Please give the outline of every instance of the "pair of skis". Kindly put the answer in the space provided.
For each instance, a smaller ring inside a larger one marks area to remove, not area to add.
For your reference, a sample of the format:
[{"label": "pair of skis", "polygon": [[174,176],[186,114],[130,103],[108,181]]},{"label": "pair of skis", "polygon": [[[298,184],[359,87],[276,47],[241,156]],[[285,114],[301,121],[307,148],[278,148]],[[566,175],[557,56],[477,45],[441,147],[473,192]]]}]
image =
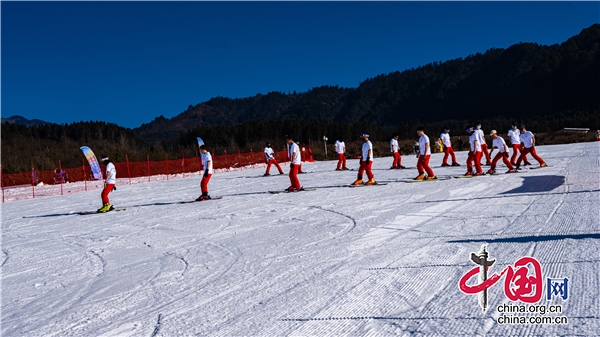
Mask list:
[{"label": "pair of skis", "polygon": [[124,211],[127,209],[125,208],[115,208],[106,212],[91,211],[87,211],[74,213],[74,214],[83,215],[100,214],[108,213],[111,212],[115,212]]},{"label": "pair of skis", "polygon": [[184,201],[178,202],[181,204],[186,204],[190,203],[201,202],[213,200],[219,200],[223,198],[222,196],[217,196],[213,197],[209,198],[211,199],[199,200]]},{"label": "pair of skis", "polygon": [[[113,212],[125,211],[127,209],[125,208],[115,208],[111,210],[106,212],[90,211],[78,212],[72,214],[84,215],[101,214]],[[181,201],[180,204],[185,204],[198,202],[214,200],[219,200],[223,198],[222,196],[217,196],[215,197],[211,197],[211,199],[201,200]]]}]

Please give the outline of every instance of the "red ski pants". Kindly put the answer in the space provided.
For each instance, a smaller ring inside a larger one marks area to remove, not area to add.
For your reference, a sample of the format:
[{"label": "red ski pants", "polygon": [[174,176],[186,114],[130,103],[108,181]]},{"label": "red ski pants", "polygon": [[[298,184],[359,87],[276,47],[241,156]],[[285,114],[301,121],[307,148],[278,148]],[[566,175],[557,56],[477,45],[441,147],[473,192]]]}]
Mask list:
[{"label": "red ski pants", "polygon": [[418,159],[417,166],[417,167],[419,174],[421,174],[425,172],[427,173],[427,176],[432,177],[434,176],[434,171],[430,168],[429,163],[431,155],[420,155]]},{"label": "red ski pants", "polygon": [[454,152],[452,146],[448,146],[450,147],[444,147],[444,156],[442,165],[443,164],[447,164],[447,160],[449,155],[451,155],[453,164],[456,163],[456,157]]},{"label": "red ski pants", "polygon": [[[522,152],[520,144],[513,144],[512,146],[513,150],[513,154],[511,158],[511,163],[513,163],[513,165],[516,165],[517,161],[520,157],[518,154]],[[523,159],[526,164],[529,165],[529,162],[526,155],[525,155]]]},{"label": "red ski pants", "polygon": [[530,148],[524,148],[521,150],[521,154],[517,162],[516,167],[520,166],[520,165],[523,160],[527,161],[526,159],[526,155],[529,154],[541,164],[544,163],[543,159],[537,155],[537,153],[534,146]]},{"label": "red ski pants", "polygon": [[105,203],[109,203],[109,199],[108,196],[109,194],[113,189],[115,185],[116,184],[107,184],[104,188],[101,194],[102,202]]},{"label": "red ski pants", "polygon": [[289,177],[291,185],[292,188],[296,189],[300,189],[301,186],[298,177],[298,172],[300,168],[300,164],[291,164],[290,166]]},{"label": "red ski pants", "polygon": [[482,158],[484,154],[486,159],[486,163],[490,163],[491,161],[490,155],[489,153],[487,144],[484,141],[481,145],[482,153]]},{"label": "red ski pants", "polygon": [[469,151],[469,152],[466,164],[467,164],[467,172],[471,172],[473,167],[473,162],[475,162],[475,164],[476,172],[481,173],[482,173],[481,163],[480,162],[483,155],[482,151],[477,152]]},{"label": "red ski pants", "polygon": [[504,163],[509,169],[512,168],[512,164],[511,163],[508,159],[508,153],[504,152],[500,152],[496,154],[496,155],[493,159],[491,165],[491,170],[494,170],[498,161],[501,159],[502,159]]},{"label": "red ski pants", "polygon": [[519,156],[518,155],[520,151],[520,144],[512,144],[513,154],[510,160],[511,163],[515,164]]},{"label": "red ski pants", "polygon": [[204,175],[201,181],[201,192],[204,193],[208,193],[208,184],[210,179],[212,175],[213,174],[207,174],[209,175]]},{"label": "red ski pants", "polygon": [[399,152],[394,152],[393,154],[393,158],[394,158],[392,167],[397,168],[399,168],[401,165],[401,156]]},{"label": "red ski pants", "polygon": [[345,157],[344,153],[338,153],[338,158],[337,169],[347,168],[346,167],[346,155]]},{"label": "red ski pants", "polygon": [[357,177],[358,181],[363,179],[363,174],[366,171],[367,176],[369,180],[373,179],[374,177],[373,173],[372,172],[372,161],[361,161]]},{"label": "red ski pants", "polygon": [[284,173],[283,172],[280,166],[276,160],[276,159],[272,158],[274,159],[269,160],[267,166],[266,170],[266,174],[269,174],[270,172],[271,165],[275,165],[280,173]]}]

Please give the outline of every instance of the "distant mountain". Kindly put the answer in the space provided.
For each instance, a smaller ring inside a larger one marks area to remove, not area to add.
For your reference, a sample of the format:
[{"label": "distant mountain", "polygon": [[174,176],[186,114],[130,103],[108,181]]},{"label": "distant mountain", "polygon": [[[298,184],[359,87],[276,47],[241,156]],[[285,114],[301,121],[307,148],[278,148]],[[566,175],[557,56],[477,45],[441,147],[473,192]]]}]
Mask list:
[{"label": "distant mountain", "polygon": [[49,123],[38,119],[34,119],[30,120],[24,117],[16,115],[6,118],[1,118],[1,122],[2,124],[6,122],[9,123],[13,124],[31,126],[38,125],[51,124]]},{"label": "distant mountain", "polygon": [[561,44],[546,46],[533,43],[518,43],[506,49],[491,49],[485,52],[440,63],[436,62],[413,69],[382,75],[367,79],[356,88],[343,88],[336,86],[325,86],[314,88],[304,93],[287,94],[276,92],[239,99],[218,97],[196,105],[190,105],[187,110],[169,120],[162,116],[133,130],[139,136],[148,141],[173,139],[183,132],[200,126],[235,125],[254,120],[282,120],[288,118],[312,121],[339,122],[354,123],[358,121],[366,121],[383,126],[393,126],[406,121],[418,119],[425,122],[454,119],[490,119],[499,116],[514,118],[537,116],[550,116],[571,110],[593,111],[600,107],[600,24],[595,24]]}]

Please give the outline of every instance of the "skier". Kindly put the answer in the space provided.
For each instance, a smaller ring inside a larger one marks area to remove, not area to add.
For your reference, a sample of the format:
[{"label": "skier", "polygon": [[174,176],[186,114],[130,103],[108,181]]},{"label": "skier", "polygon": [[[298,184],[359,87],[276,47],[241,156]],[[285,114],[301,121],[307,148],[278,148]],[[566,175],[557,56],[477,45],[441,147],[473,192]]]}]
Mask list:
[{"label": "skier", "polygon": [[195,201],[202,201],[211,199],[210,195],[208,195],[208,184],[211,177],[213,173],[213,168],[212,157],[210,153],[206,149],[205,145],[201,145],[200,148],[202,163],[204,169],[204,173],[201,182],[201,190],[202,194]]},{"label": "skier", "polygon": [[[510,138],[511,142],[511,146],[513,150],[513,154],[510,161],[512,165],[512,166],[516,166],[516,161],[519,157],[518,153],[519,154],[521,146],[520,136],[520,132],[518,128],[518,123],[514,122],[513,121],[511,130],[508,131],[508,135]],[[525,157],[524,160],[525,163],[524,166],[531,165],[529,161],[528,162],[527,157]]]},{"label": "skier", "polygon": [[509,169],[507,173],[513,173],[517,172],[513,167],[511,163],[508,159],[509,155],[509,149],[505,142],[503,138],[498,136],[496,130],[491,130],[490,136],[493,138],[492,143],[492,149],[489,155],[493,154],[494,148],[497,148],[499,152],[493,159],[492,161],[490,170],[486,173],[492,174],[496,173],[495,168],[497,162],[501,157],[504,163]]},{"label": "skier", "polygon": [[482,152],[482,156],[485,155],[486,161],[486,166],[489,166],[491,161],[490,155],[488,151],[488,147],[485,139],[485,135],[483,130],[481,128],[481,123],[477,122],[475,126],[476,126],[476,131],[475,131],[478,135],[479,139],[478,139],[481,149]]},{"label": "skier", "polygon": [[457,163],[455,154],[452,145],[450,138],[449,131],[450,131],[448,127],[444,127],[442,134],[440,135],[440,139],[442,140],[444,156],[443,158],[443,162],[441,166],[450,166],[447,162],[448,156],[451,155],[452,159],[452,166],[459,166],[461,165]]},{"label": "skier", "polygon": [[521,147],[521,154],[516,164],[516,169],[519,169],[521,163],[526,157],[526,155],[530,153],[534,159],[538,161],[541,167],[545,167],[547,166],[543,159],[537,155],[535,148],[535,138],[532,132],[526,130],[525,125],[521,125],[520,129],[521,133],[520,135]]},{"label": "skier", "polygon": [[[479,139],[480,139],[479,133],[475,131],[473,127],[469,126],[466,130],[470,135],[469,139],[470,149],[467,160],[467,171],[464,176],[470,176],[472,175],[479,176],[483,174],[480,161],[482,156],[482,151]],[[476,172],[475,174],[472,170],[473,166],[473,162],[475,162]]]},{"label": "skier", "polygon": [[459,137],[458,140],[458,151],[463,151],[463,142],[462,138]]},{"label": "skier", "polygon": [[285,191],[291,192],[298,191],[302,189],[297,175],[300,168],[301,162],[301,156],[299,147],[294,141],[292,136],[286,135],[286,140],[288,148],[288,154],[290,161],[290,169],[289,176],[291,185]]},{"label": "skier", "polygon": [[362,146],[362,153],[360,161],[360,166],[356,181],[351,184],[354,185],[359,185],[363,184],[363,174],[366,170],[367,177],[369,179],[365,185],[375,185],[376,181],[374,180],[374,176],[372,172],[373,148],[372,144],[369,139],[369,134],[362,134],[360,138],[363,138],[364,142]]},{"label": "skier", "polygon": [[101,194],[103,205],[100,209],[97,210],[98,213],[102,213],[114,210],[114,207],[110,204],[108,196],[111,191],[116,190],[115,183],[116,185],[116,169],[113,163],[109,160],[108,156],[102,155],[102,160],[101,158],[102,163],[106,166],[106,176],[104,184],[104,188]]},{"label": "skier", "polygon": [[271,142],[267,142],[265,147],[264,150],[265,156],[265,160],[267,165],[266,172],[263,176],[269,176],[270,174],[270,169],[272,164],[276,166],[279,172],[279,174],[284,174],[280,166],[274,156],[274,152],[271,146]]},{"label": "skier", "polygon": [[399,151],[398,139],[399,137],[398,135],[394,135],[390,142],[390,150],[392,154],[393,158],[393,163],[390,169],[401,169],[405,168],[405,167],[401,165],[401,155]]},{"label": "skier", "polygon": [[[430,141],[428,136],[424,132],[424,128],[422,127],[417,128],[417,133],[420,137],[418,142],[419,144],[419,152],[417,155],[418,160],[417,167],[419,174],[414,180],[432,180],[436,178],[433,171],[429,166],[429,161],[431,156]],[[425,172],[427,173],[427,177],[425,177]]]},{"label": "skier", "polygon": [[335,147],[338,158],[338,161],[336,170],[339,171],[344,170],[348,170],[347,166],[346,165],[345,144],[343,140],[337,140],[335,144]]}]

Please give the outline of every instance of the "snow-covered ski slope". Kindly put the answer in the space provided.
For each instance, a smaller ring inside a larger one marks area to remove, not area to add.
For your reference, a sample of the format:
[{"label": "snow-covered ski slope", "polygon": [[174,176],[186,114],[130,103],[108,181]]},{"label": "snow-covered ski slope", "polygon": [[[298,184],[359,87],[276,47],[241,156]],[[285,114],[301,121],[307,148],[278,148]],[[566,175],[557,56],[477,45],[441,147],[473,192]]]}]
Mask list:
[{"label": "snow-covered ski slope", "polygon": [[[517,336],[594,335],[600,334],[600,142],[537,147],[538,153],[551,167],[511,174],[408,184],[393,181],[416,177],[417,170],[389,170],[392,158],[378,158],[374,163],[375,178],[389,185],[356,188],[336,187],[353,182],[357,171],[334,171],[335,161],[303,164],[303,169],[312,173],[300,175],[301,185],[318,190],[273,195],[266,192],[289,187],[288,175],[263,177],[264,169],[215,174],[209,185],[211,194],[224,199],[183,205],[178,202],[196,198],[200,194],[198,177],[119,187],[110,197],[115,207],[127,207],[127,211],[83,216],[68,214],[100,208],[100,190],[2,204],[1,309],[2,336],[114,336],[365,335],[373,336],[406,335],[454,336],[459,335]],[[504,293],[504,278],[488,290],[489,308],[484,314],[477,302],[477,295],[466,295],[458,289],[459,279],[476,265],[470,261],[470,252],[476,252],[486,243],[491,259],[497,259],[488,274],[499,272],[525,255],[535,257],[543,267],[544,293],[539,305],[560,305],[568,324],[499,324],[497,306],[511,302]],[[546,278],[568,278],[568,300],[555,297],[546,301]],[[442,154],[433,154],[431,164],[439,177],[464,174],[465,166],[440,168]],[[402,165],[415,166],[415,156],[403,156]],[[466,151],[457,154],[461,165],[465,162]],[[352,160],[347,165],[355,169],[359,162]]]}]

